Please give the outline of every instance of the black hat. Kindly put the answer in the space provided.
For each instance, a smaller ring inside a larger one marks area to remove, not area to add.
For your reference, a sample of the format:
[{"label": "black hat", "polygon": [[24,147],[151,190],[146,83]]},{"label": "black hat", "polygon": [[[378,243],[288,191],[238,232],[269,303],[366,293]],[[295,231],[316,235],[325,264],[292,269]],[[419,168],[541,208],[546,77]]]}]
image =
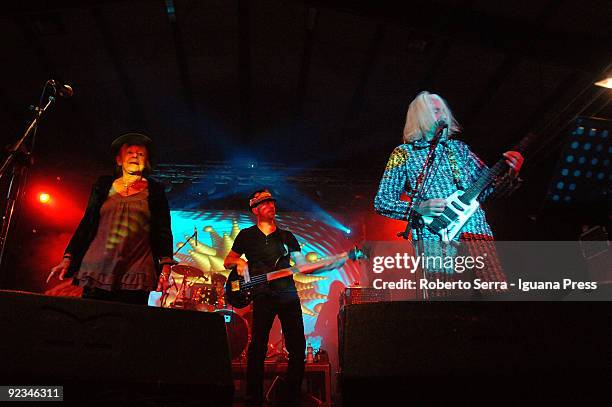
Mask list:
[{"label": "black hat", "polygon": [[121,148],[124,144],[144,146],[147,150],[149,158],[152,154],[153,141],[147,136],[141,133],[130,132],[123,134],[115,139],[111,144],[111,151],[114,156],[116,156]]},{"label": "black hat", "polygon": [[260,204],[267,201],[271,201],[276,202],[276,200],[272,195],[269,190],[265,189],[267,190],[258,191],[254,193],[249,201],[249,206],[251,210]]}]

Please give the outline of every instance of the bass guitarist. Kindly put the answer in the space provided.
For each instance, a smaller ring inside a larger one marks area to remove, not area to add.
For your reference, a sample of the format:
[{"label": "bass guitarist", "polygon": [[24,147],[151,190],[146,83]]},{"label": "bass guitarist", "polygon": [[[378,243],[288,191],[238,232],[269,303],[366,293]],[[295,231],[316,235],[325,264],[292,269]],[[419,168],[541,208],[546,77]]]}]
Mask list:
[{"label": "bass guitarist", "polygon": [[[299,405],[300,392],[304,371],[305,338],[300,302],[292,275],[269,282],[264,291],[257,294],[253,301],[252,336],[247,358],[247,406],[261,406],[263,401],[264,366],[270,330],[275,317],[279,316],[288,354],[288,366],[284,385],[281,389],[281,405],[286,406]],[[273,270],[290,267],[289,261],[291,257],[297,265],[306,263],[297,240],[291,232],[278,228],[275,221],[276,212],[275,199],[268,190],[259,190],[250,195],[249,208],[256,217],[258,224],[240,231],[235,240],[232,248],[223,263],[227,269],[235,267],[239,275],[248,281],[250,277]],[[248,263],[241,258],[244,253]]]}]

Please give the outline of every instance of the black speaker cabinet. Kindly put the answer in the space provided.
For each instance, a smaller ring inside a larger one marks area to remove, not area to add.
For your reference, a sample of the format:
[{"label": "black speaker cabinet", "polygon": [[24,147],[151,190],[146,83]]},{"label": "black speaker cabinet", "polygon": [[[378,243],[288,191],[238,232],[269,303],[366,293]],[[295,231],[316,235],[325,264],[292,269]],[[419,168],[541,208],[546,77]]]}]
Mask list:
[{"label": "black speaker cabinet", "polygon": [[341,309],[339,316],[339,343],[341,396],[345,406],[382,405],[397,399],[402,403],[414,402],[416,406],[465,401],[489,400],[495,405],[505,402],[568,400],[582,401],[608,390],[607,380],[611,377],[610,340],[611,316],[609,302],[439,302],[384,302],[347,305]]},{"label": "black speaker cabinet", "polygon": [[233,395],[233,385],[229,352],[223,316],[219,314],[156,308],[74,298],[59,298],[27,293],[0,291],[0,358],[0,384],[5,385],[64,385],[64,405],[188,406],[231,406]]}]

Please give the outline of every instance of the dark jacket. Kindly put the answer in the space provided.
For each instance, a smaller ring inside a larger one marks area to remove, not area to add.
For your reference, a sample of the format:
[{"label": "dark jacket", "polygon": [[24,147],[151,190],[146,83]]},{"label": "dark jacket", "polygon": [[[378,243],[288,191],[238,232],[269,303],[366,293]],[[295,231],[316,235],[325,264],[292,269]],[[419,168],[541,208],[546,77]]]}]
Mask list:
[{"label": "dark jacket", "polygon": [[[102,176],[94,184],[84,216],[77,228],[65,251],[73,256],[66,277],[73,277],[80,267],[84,256],[91,243],[95,237],[99,223],[101,207],[107,198],[114,179],[112,176]],[[148,188],[149,192],[148,201],[151,216],[150,223],[150,237],[152,252],[159,274],[162,270],[159,261],[162,257],[172,259],[173,251],[173,238],[171,228],[170,212],[163,185],[152,179],[148,178]]]}]

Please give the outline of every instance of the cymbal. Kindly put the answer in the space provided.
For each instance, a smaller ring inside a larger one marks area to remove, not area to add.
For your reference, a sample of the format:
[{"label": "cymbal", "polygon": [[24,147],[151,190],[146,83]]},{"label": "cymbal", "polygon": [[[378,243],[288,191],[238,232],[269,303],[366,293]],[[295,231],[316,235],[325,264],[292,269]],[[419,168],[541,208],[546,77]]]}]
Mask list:
[{"label": "cymbal", "polygon": [[205,273],[204,275],[192,277],[186,277],[186,281],[192,284],[203,284],[208,285],[218,283],[224,284],[227,278],[221,274],[215,273]]},{"label": "cymbal", "polygon": [[199,269],[195,267],[187,265],[180,265],[180,264],[172,267],[172,272],[187,277],[198,277],[203,275],[203,272]]},{"label": "cymbal", "polygon": [[203,276],[190,277],[186,277],[185,280],[187,283],[194,286],[199,285],[210,285],[210,277],[209,277],[202,275]]}]

